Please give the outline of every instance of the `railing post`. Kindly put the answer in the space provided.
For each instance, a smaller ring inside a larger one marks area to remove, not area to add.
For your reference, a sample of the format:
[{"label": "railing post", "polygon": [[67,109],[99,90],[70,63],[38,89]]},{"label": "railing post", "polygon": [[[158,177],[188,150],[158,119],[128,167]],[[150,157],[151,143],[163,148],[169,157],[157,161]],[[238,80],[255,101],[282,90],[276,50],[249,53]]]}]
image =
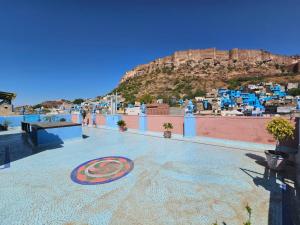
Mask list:
[{"label": "railing post", "polygon": [[82,124],[82,118],[81,114],[77,114],[77,123]]},{"label": "railing post", "polygon": [[184,136],[187,137],[195,137],[196,135],[196,119],[194,115],[185,115],[184,118]]},{"label": "railing post", "polygon": [[139,122],[139,130],[143,132],[147,131],[147,126],[148,124],[147,117],[146,113],[147,109],[146,105],[143,103],[140,107]]},{"label": "railing post", "polygon": [[91,127],[95,127],[94,126],[96,127],[96,116],[95,112],[92,112],[91,115],[91,119],[90,124],[91,122]]},{"label": "railing post", "polygon": [[148,120],[147,119],[147,115],[143,114],[140,114],[139,117],[139,130],[144,132],[147,131]]},{"label": "railing post", "polygon": [[119,115],[106,115],[106,123],[105,125],[109,127],[116,128],[118,128],[117,122],[120,120],[121,120],[121,116]]},{"label": "railing post", "polygon": [[193,116],[194,106],[192,102],[193,101],[189,101],[188,105],[186,107],[184,118],[184,136],[187,137],[195,137],[196,135],[196,120],[194,114]]}]

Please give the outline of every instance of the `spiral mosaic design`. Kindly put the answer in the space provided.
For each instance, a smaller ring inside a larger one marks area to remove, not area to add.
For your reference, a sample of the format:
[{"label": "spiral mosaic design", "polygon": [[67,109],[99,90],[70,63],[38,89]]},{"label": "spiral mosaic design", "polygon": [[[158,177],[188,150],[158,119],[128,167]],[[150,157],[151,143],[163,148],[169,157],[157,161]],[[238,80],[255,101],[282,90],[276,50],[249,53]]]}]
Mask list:
[{"label": "spiral mosaic design", "polygon": [[133,161],[129,159],[124,157],[114,156],[104,157],[88,161],[80,165],[72,171],[71,175],[71,179],[75,182],[81,184],[89,185],[100,184],[111,182],[125,176],[132,170],[134,166]]}]

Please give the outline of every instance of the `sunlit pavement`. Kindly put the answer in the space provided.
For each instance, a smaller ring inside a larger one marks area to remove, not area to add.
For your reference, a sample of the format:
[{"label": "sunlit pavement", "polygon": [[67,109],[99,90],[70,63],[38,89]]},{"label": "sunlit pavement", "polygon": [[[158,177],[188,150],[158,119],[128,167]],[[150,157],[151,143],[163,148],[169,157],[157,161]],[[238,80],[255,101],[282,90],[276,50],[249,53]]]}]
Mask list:
[{"label": "sunlit pavement", "polygon": [[[248,203],[253,211],[252,220],[254,224],[264,225],[271,224],[281,224],[282,216],[282,191],[279,180],[274,173],[270,173],[264,166],[262,153],[233,149],[226,147],[208,145],[179,140],[169,140],[157,137],[96,128],[85,128],[86,139],[67,142],[62,146],[42,151],[32,150],[21,135],[12,133],[9,137],[0,136],[0,221],[0,225],[27,224],[126,224],[130,225],[141,224],[211,224],[217,221],[233,225],[239,225],[247,219],[245,207]],[[73,182],[70,176],[74,168],[87,161],[105,156],[122,156],[132,160],[134,164],[133,170],[124,177],[109,183],[94,185],[84,185]],[[9,142],[9,151],[5,147]]]}]

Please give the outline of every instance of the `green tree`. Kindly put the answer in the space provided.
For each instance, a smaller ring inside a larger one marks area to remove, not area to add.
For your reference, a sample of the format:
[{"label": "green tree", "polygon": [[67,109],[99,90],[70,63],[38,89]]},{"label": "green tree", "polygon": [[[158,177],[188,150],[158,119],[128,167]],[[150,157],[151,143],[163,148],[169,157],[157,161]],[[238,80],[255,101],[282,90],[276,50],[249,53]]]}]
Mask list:
[{"label": "green tree", "polygon": [[37,109],[42,107],[42,105],[40,104],[36,104],[38,105],[34,105],[33,108],[33,109]]},{"label": "green tree", "polygon": [[205,96],[206,94],[206,92],[200,89],[198,89],[194,92],[194,96],[197,97]]},{"label": "green tree", "polygon": [[152,102],[154,98],[154,97],[148,94],[145,94],[139,98],[140,102],[146,103],[147,104],[152,103]]},{"label": "green tree", "polygon": [[132,94],[125,94],[124,96],[126,103],[130,104],[134,104],[136,100],[136,97]]},{"label": "green tree", "polygon": [[235,89],[239,87],[240,85],[241,87],[241,81],[236,79],[232,79],[228,81],[228,89]]},{"label": "green tree", "polygon": [[300,88],[293,88],[289,90],[288,89],[288,94],[293,96],[297,96],[300,95]]},{"label": "green tree", "polygon": [[83,100],[85,99],[77,98],[79,99],[75,99],[73,102],[73,104],[80,104],[85,101]]}]

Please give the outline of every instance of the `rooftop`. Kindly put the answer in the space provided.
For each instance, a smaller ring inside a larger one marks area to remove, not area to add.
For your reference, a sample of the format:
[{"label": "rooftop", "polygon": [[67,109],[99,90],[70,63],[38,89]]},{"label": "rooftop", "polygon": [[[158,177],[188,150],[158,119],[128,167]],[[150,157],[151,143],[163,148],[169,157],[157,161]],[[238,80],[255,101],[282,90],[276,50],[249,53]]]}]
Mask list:
[{"label": "rooftop", "polygon": [[[123,133],[114,130],[91,128],[84,128],[85,139],[69,141],[62,145],[46,149],[32,149],[27,145],[22,133],[12,132],[0,136],[0,192],[5,194],[0,195],[1,225],[11,225],[13,221],[25,224],[162,224],[211,224],[218,220],[235,225],[242,224],[247,218],[244,208],[248,202],[253,210],[253,224],[281,224],[282,218],[282,191],[279,186],[282,180],[264,166],[262,152],[227,147],[209,144],[202,144],[192,141],[181,139],[166,140],[157,136],[144,135],[129,132]],[[74,169],[86,161],[109,156],[121,156],[133,161],[134,167],[130,173],[120,179],[107,183],[95,185],[83,185],[73,181],[71,174]]]}]

